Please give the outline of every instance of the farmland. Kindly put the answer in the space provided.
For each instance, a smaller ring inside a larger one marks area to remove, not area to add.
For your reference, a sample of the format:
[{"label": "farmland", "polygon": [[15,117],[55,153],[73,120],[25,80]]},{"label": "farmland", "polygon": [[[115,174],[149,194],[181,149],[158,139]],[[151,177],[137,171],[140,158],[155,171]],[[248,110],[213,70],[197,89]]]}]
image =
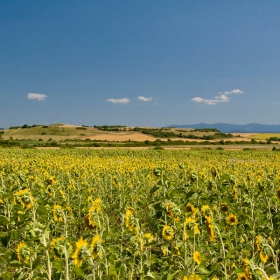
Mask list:
[{"label": "farmland", "polygon": [[185,279],[279,279],[279,248],[280,154],[269,151],[230,151],[106,150],[77,150],[35,150],[1,149],[0,154],[0,176],[1,180],[0,197],[0,246],[1,250],[0,279]]},{"label": "farmland", "polygon": [[109,126],[94,126],[90,127],[84,125],[80,126],[61,124],[35,125],[30,126],[26,125],[14,127],[0,131],[0,146],[5,147],[37,148],[50,147],[70,148],[79,147],[85,147],[89,148],[100,147],[104,148],[117,147],[122,148],[141,147],[145,148],[163,146],[169,148],[180,146],[186,148],[192,146],[199,148],[218,148],[240,150],[250,148],[263,150],[267,149],[271,150],[273,146],[278,145],[280,139],[277,134],[232,133],[223,133],[215,129],[207,129],[167,128],[143,127]]}]

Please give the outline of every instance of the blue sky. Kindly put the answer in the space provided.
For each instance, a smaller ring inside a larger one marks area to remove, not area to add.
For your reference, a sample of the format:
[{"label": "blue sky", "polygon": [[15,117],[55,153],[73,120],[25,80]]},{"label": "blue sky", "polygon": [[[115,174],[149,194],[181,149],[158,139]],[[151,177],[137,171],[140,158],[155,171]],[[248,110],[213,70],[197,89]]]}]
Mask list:
[{"label": "blue sky", "polygon": [[82,125],[116,125],[163,126],[173,124],[183,124],[224,122],[242,124],[253,122],[268,124],[280,124],[280,1],[237,1],[218,0],[214,1],[178,1],[162,0],[148,1],[98,0],[86,1],[0,0],[0,127],[23,125],[62,123]]}]

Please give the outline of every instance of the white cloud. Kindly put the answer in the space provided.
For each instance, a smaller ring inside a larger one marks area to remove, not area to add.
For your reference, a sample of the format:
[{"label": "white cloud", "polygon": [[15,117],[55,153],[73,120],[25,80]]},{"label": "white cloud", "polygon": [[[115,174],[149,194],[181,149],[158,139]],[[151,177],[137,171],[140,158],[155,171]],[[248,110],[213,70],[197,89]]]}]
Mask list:
[{"label": "white cloud", "polygon": [[193,100],[191,101],[198,102],[204,102],[204,99],[200,97],[196,97],[190,100]]},{"label": "white cloud", "polygon": [[148,97],[140,96],[139,95],[138,100],[147,102],[152,100],[152,97],[146,98]]},{"label": "white cloud", "polygon": [[28,93],[27,96],[28,99],[35,99],[41,101],[45,100],[47,97],[48,96],[44,94],[34,93]]},{"label": "white cloud", "polygon": [[[238,89],[234,89],[234,90],[227,92],[222,93],[225,95],[236,94],[242,94],[243,92],[242,91]],[[220,94],[222,94],[221,92]]]},{"label": "white cloud", "polygon": [[238,89],[235,89],[231,91],[227,91],[223,93],[219,93],[219,95],[214,97],[213,99],[206,99],[199,97],[192,98],[191,100],[198,103],[204,103],[208,105],[215,105],[217,103],[221,103],[228,102],[230,101],[230,97],[229,99],[228,95],[235,94],[240,94],[244,93],[242,91]]},{"label": "white cloud", "polygon": [[107,99],[108,102],[115,103],[129,103],[129,99],[127,98],[122,98],[120,99]]}]

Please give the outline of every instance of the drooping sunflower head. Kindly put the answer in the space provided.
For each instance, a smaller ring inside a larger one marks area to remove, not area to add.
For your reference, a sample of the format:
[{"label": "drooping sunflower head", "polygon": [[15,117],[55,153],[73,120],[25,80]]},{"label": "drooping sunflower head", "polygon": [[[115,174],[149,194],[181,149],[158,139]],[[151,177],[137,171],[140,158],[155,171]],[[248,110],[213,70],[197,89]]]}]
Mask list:
[{"label": "drooping sunflower head", "polygon": [[227,203],[221,203],[220,208],[220,209],[223,213],[227,213],[229,210]]},{"label": "drooping sunflower head", "polygon": [[144,242],[148,244],[152,242],[154,240],[154,236],[150,233],[145,233],[143,237]]},{"label": "drooping sunflower head", "polygon": [[132,207],[128,207],[126,211],[125,218],[126,228],[130,231],[132,231],[136,224],[135,221],[135,213],[133,208]]},{"label": "drooping sunflower head", "polygon": [[230,214],[226,219],[227,224],[231,225],[229,226],[234,226],[238,223],[238,219],[237,218],[234,214]]},{"label": "drooping sunflower head", "polygon": [[87,240],[83,240],[83,238],[80,238],[78,242],[76,242],[76,249],[72,257],[74,260],[74,265],[78,267],[80,267],[83,263],[86,260],[91,256],[89,247],[88,246]]},{"label": "drooping sunflower head", "polygon": [[212,212],[210,207],[207,205],[203,205],[201,209],[203,213],[204,217],[211,217],[212,216]]},{"label": "drooping sunflower head", "polygon": [[166,224],[163,228],[162,232],[162,236],[167,240],[169,240],[173,239],[174,235],[174,231],[172,227],[167,225]]},{"label": "drooping sunflower head", "polygon": [[260,252],[259,256],[261,261],[264,263],[266,263],[268,261],[269,257],[269,255],[264,253],[265,252],[260,251]]},{"label": "drooping sunflower head", "polygon": [[64,215],[63,208],[59,205],[55,205],[53,209],[53,212],[54,220],[57,222],[63,221],[64,217]]},{"label": "drooping sunflower head", "polygon": [[90,209],[96,213],[101,213],[102,209],[101,199],[99,198],[98,198],[91,202],[92,205]]},{"label": "drooping sunflower head", "polygon": [[194,218],[190,217],[189,217],[185,219],[184,225],[184,229],[186,233],[189,231],[193,231],[195,235],[196,234],[200,234],[200,229],[199,231],[198,225],[195,220]]},{"label": "drooping sunflower head", "polygon": [[238,274],[238,280],[248,280],[252,278],[248,278],[245,273],[242,273]]},{"label": "drooping sunflower head", "polygon": [[211,218],[206,218],[205,225],[206,225],[206,229],[209,235],[209,236],[211,242],[215,242],[216,241],[215,237],[214,228],[211,221]]},{"label": "drooping sunflower head", "polygon": [[197,251],[195,251],[193,255],[193,259],[195,262],[196,263],[199,265],[202,261],[201,254]]},{"label": "drooping sunflower head", "polygon": [[31,208],[33,203],[33,199],[34,199],[29,190],[26,188],[27,189],[20,190],[14,193],[14,204],[22,205],[23,208],[29,209]]},{"label": "drooping sunflower head", "polygon": [[261,235],[258,235],[255,239],[255,243],[256,249],[259,253],[261,249],[262,239]]},{"label": "drooping sunflower head", "polygon": [[100,236],[100,235],[97,234],[93,239],[91,245],[91,256],[95,259],[99,257],[102,257],[102,245],[101,245],[103,241]]},{"label": "drooping sunflower head", "polygon": [[20,242],[17,247],[16,249],[17,257],[18,261],[22,263],[28,263],[28,262],[30,258],[30,250],[27,245],[26,243],[22,242]]}]

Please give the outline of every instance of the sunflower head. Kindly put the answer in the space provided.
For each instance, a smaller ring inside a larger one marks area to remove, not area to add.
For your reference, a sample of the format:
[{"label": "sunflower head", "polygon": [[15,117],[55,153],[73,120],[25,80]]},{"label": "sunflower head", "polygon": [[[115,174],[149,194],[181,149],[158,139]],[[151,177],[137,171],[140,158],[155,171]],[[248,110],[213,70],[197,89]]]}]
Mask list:
[{"label": "sunflower head", "polygon": [[203,214],[205,218],[207,217],[211,217],[212,216],[212,212],[210,207],[207,205],[203,205],[201,211],[202,209]]},{"label": "sunflower head", "polygon": [[103,241],[98,233],[93,239],[91,245],[91,256],[95,259],[99,257],[102,257],[102,245],[101,245]]},{"label": "sunflower head", "polygon": [[20,242],[17,247],[16,249],[17,257],[18,261],[22,263],[28,263],[28,262],[30,258],[30,250],[27,245],[26,243],[22,242]]},{"label": "sunflower head", "polygon": [[237,217],[233,214],[230,214],[226,219],[227,224],[231,226],[235,226],[238,222],[238,221]]},{"label": "sunflower head", "polygon": [[173,239],[174,235],[174,231],[173,228],[167,225],[166,224],[163,228],[162,232],[162,236],[167,240],[169,240]]},{"label": "sunflower head", "polygon": [[199,265],[202,261],[202,259],[200,253],[197,251],[195,251],[193,255],[193,259],[195,262],[196,263]]},{"label": "sunflower head", "polygon": [[220,209],[223,213],[227,213],[229,210],[227,203],[221,203],[220,208]]},{"label": "sunflower head", "polygon": [[59,205],[55,205],[53,209],[53,212],[54,220],[57,222],[63,221],[64,217],[64,215],[63,208]]},{"label": "sunflower head", "polygon": [[86,259],[87,259],[91,256],[87,241],[88,240],[83,240],[83,238],[80,238],[76,244],[76,249],[72,257],[74,260],[74,265],[78,267],[80,267]]},{"label": "sunflower head", "polygon": [[136,224],[135,217],[135,212],[133,208],[132,207],[128,207],[126,211],[125,218],[126,228],[130,231],[131,231],[135,228]]}]

